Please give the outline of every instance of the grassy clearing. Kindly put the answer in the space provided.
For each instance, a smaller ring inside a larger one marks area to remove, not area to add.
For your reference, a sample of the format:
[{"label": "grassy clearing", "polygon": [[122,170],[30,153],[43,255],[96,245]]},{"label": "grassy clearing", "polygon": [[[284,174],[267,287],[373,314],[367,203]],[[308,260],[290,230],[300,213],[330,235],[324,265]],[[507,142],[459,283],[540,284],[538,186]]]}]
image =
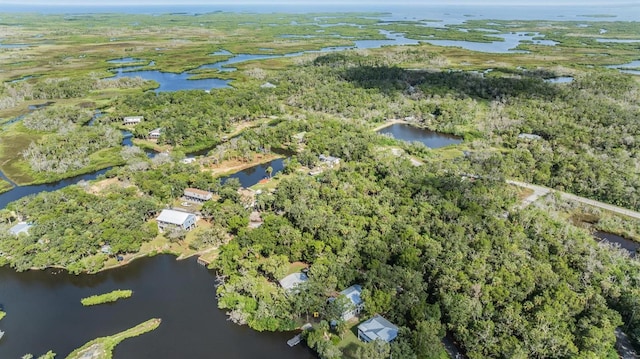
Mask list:
[{"label": "grassy clearing", "polygon": [[132,290],[114,290],[114,291],[107,293],[99,295],[95,295],[85,298],[81,299],[82,306],[89,306],[102,304],[114,302],[120,299],[123,299],[131,297],[133,293]]},{"label": "grassy clearing", "polygon": [[95,339],[89,342],[80,348],[75,350],[67,356],[67,359],[111,359],[113,356],[113,350],[120,342],[128,338],[138,336],[156,329],[161,323],[161,319],[157,318],[153,318],[134,327],[114,335]]}]

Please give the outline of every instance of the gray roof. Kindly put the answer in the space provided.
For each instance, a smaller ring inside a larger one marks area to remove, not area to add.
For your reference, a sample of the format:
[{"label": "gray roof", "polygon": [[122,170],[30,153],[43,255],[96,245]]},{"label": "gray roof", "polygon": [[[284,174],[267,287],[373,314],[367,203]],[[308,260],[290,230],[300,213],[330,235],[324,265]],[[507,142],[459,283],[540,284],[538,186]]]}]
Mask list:
[{"label": "gray roof", "polygon": [[340,292],[340,294],[346,296],[356,307],[362,304],[364,302],[361,298],[362,287],[359,285],[353,285]]},{"label": "gray roof", "polygon": [[276,88],[277,86],[269,82],[267,82],[263,84],[259,87],[264,88]]},{"label": "gray roof", "polygon": [[358,327],[359,333],[367,337],[371,341],[378,339],[382,340],[386,342],[390,342],[396,338],[398,334],[398,327],[394,325],[384,318],[378,315],[362,323]]},{"label": "gray roof", "polygon": [[305,273],[297,272],[299,273],[294,273],[287,276],[280,280],[279,282],[282,287],[288,290],[290,290],[294,288],[302,283],[306,282],[308,279],[307,275]]},{"label": "gray roof", "polygon": [[338,162],[340,159],[336,157],[330,156],[326,156],[322,154],[318,156],[320,161],[329,162]]},{"label": "gray roof", "polygon": [[182,225],[190,216],[194,216],[193,214],[169,209],[164,209],[161,213],[157,218],[158,221],[169,223],[177,225]]},{"label": "gray roof", "polygon": [[28,222],[19,222],[19,223],[10,228],[9,230],[13,235],[17,235],[20,233],[24,233],[28,234],[28,230],[32,227],[32,225],[27,223]]}]

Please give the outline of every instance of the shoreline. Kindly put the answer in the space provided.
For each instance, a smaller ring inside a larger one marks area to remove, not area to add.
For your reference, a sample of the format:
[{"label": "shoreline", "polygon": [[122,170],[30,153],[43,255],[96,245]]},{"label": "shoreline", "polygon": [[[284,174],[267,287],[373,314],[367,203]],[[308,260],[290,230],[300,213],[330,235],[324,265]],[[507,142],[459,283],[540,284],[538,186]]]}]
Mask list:
[{"label": "shoreline", "polygon": [[372,131],[377,132],[383,129],[391,126],[395,124],[410,124],[408,121],[400,119],[389,119],[391,120],[386,120],[385,123],[382,124],[372,129]]}]

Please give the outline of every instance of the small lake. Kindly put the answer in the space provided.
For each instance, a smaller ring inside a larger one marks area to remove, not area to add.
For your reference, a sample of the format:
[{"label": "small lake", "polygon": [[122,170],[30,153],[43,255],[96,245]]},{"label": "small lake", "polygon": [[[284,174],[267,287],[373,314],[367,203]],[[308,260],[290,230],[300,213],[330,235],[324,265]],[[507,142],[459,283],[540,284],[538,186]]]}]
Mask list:
[{"label": "small lake", "polygon": [[562,77],[557,77],[545,79],[544,82],[551,83],[569,83],[573,82],[574,78],[570,76],[560,76]]},{"label": "small lake", "polygon": [[378,133],[383,134],[387,134],[399,140],[410,142],[418,141],[422,143],[426,146],[433,149],[456,144],[462,143],[462,138],[457,136],[430,131],[406,124],[394,124],[390,126],[379,130]]},{"label": "small lake", "polygon": [[[0,343],[0,358],[17,359],[27,353],[42,354],[51,349],[62,359],[76,348],[95,338],[112,334],[132,327],[150,318],[162,318],[162,323],[156,330],[134,338],[127,339],[117,346],[113,357],[117,359],[167,358],[258,358],[309,359],[317,357],[303,344],[290,348],[285,342],[294,335],[290,333],[260,333],[228,321],[225,313],[217,308],[214,273],[197,264],[195,259],[177,261],[172,255],[159,255],[155,257],[139,259],[123,267],[92,275],[72,275],[60,270],[31,271],[18,273],[7,267],[0,268],[0,301],[8,315],[0,322],[0,329],[7,332]],[[116,289],[132,289],[133,297],[115,303],[83,308],[80,298]]]},{"label": "small lake", "polygon": [[629,252],[631,257],[635,257],[637,252],[640,247],[640,243],[631,240],[620,236],[605,232],[599,231],[592,233],[596,239],[600,242],[607,242],[614,245],[619,245],[623,249]]}]

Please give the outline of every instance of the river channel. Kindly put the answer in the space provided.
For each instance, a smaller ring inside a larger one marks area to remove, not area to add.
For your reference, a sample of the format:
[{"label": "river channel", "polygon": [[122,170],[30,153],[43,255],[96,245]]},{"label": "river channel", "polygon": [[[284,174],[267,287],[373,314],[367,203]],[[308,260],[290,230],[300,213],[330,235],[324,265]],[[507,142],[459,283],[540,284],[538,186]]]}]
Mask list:
[{"label": "river channel", "polygon": [[[62,359],[76,348],[95,338],[112,334],[132,327],[150,318],[162,318],[162,323],[158,329],[138,337],[127,339],[116,348],[113,356],[118,359],[173,358],[267,358],[297,359],[315,358],[314,354],[302,344],[291,348],[285,342],[294,335],[290,333],[260,333],[228,321],[224,311],[217,309],[214,273],[197,264],[195,259],[177,261],[173,255],[160,255],[150,258],[143,258],[123,267],[92,275],[71,275],[61,270],[30,271],[18,273],[7,267],[0,268],[0,301],[8,315],[0,322],[0,329],[7,333],[0,342],[0,358],[17,359],[26,353],[41,354],[51,349]],[[110,304],[84,308],[80,302],[81,298],[95,294],[108,292],[117,289],[132,289],[134,294],[131,298]]]}]

